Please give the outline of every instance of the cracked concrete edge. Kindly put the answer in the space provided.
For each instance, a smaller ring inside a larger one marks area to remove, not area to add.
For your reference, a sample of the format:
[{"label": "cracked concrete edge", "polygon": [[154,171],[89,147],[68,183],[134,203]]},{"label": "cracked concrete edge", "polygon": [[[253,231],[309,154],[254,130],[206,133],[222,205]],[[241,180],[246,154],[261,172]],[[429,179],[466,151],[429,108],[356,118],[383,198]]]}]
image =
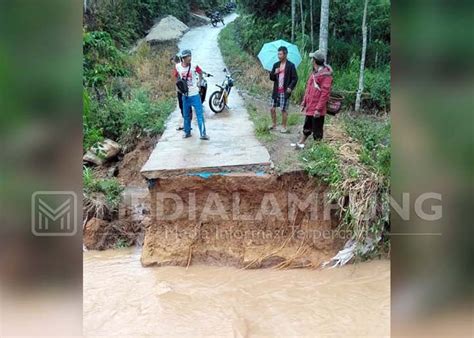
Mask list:
[{"label": "cracked concrete edge", "polygon": [[225,174],[235,174],[239,173],[246,174],[251,173],[257,175],[258,173],[262,173],[269,174],[274,167],[273,162],[268,162],[253,164],[222,166],[188,168],[178,169],[150,170],[152,171],[142,170],[141,175],[148,180],[163,178],[167,178],[179,176],[191,176],[196,175],[202,173]]}]

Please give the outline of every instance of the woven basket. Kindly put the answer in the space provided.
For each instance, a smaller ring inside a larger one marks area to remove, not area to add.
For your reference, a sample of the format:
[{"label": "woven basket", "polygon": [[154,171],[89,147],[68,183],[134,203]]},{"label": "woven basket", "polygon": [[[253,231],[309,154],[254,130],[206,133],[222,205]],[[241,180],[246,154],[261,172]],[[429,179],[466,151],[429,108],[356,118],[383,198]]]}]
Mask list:
[{"label": "woven basket", "polygon": [[341,110],[343,99],[344,101],[344,96],[340,94],[335,93],[331,93],[327,103],[327,113],[330,115],[335,115]]}]

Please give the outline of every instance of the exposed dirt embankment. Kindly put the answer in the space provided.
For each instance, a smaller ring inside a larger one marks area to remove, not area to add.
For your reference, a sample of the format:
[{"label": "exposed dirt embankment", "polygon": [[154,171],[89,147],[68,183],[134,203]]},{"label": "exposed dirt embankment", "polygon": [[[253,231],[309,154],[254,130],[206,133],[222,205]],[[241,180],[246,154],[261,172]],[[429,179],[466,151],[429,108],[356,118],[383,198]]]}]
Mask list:
[{"label": "exposed dirt embankment", "polygon": [[316,267],[336,253],[342,243],[332,232],[338,223],[335,217],[330,215],[324,205],[324,194],[326,187],[319,184],[305,174],[297,172],[280,176],[250,173],[204,176],[184,176],[157,180],[150,190],[151,206],[151,217],[146,230],[145,240],[141,259],[144,266],[155,265],[172,265],[187,266],[193,263],[228,265],[247,268],[278,267],[282,268],[303,267]]}]

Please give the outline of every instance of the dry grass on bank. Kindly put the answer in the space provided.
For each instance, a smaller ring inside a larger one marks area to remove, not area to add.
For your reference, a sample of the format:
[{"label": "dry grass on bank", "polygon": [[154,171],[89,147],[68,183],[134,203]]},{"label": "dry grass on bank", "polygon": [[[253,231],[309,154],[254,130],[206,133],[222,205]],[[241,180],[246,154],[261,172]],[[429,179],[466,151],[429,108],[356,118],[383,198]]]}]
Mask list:
[{"label": "dry grass on bank", "polygon": [[168,99],[175,96],[175,80],[172,76],[173,65],[169,59],[178,52],[177,46],[172,44],[163,44],[151,46],[147,43],[141,43],[137,48],[131,59],[132,68],[135,76],[131,79],[136,87],[142,87],[148,89],[154,100]]}]

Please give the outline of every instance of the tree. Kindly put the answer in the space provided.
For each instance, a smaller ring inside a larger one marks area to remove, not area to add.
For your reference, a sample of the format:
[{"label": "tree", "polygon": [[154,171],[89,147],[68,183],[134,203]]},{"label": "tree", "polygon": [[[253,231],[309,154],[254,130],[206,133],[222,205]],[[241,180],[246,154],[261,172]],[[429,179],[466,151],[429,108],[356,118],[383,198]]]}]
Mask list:
[{"label": "tree", "polygon": [[303,47],[303,51],[305,48],[305,35],[304,31],[305,25],[304,15],[303,6],[303,0],[301,0],[299,1],[300,5],[301,23],[302,35]]},{"label": "tree", "polygon": [[329,4],[330,0],[322,0],[321,3],[320,21],[319,44],[319,49],[325,56],[326,57],[327,55],[328,45],[328,41],[329,19]]},{"label": "tree", "polygon": [[309,0],[310,4],[310,31],[311,47],[311,51],[315,50],[314,49],[314,39],[313,16],[313,0]]},{"label": "tree", "polygon": [[365,0],[363,16],[362,25],[362,51],[361,56],[360,69],[358,89],[356,94],[355,109],[357,112],[360,110],[361,102],[361,98],[364,87],[364,74],[365,64],[367,45],[367,14],[368,0]]},{"label": "tree", "polygon": [[296,0],[291,0],[291,19],[292,23],[291,34],[291,41],[294,42],[295,32],[295,20],[296,4]]}]

